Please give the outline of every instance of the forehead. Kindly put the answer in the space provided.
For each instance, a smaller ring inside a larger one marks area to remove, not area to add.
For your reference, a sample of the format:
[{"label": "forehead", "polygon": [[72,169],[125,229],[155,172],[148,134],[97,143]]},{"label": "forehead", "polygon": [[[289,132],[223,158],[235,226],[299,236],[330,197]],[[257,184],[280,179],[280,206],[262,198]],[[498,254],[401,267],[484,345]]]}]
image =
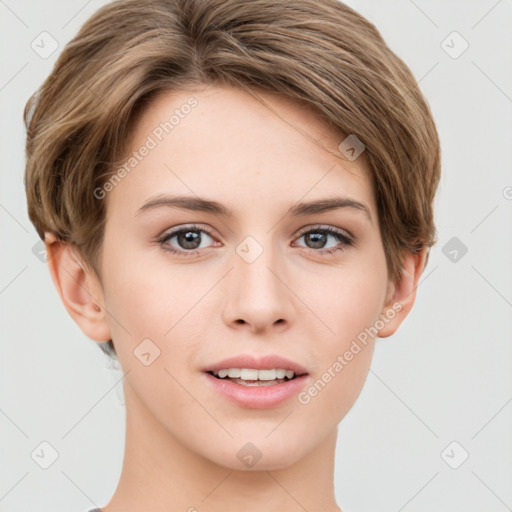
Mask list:
[{"label": "forehead", "polygon": [[267,206],[272,202],[288,207],[294,202],[336,195],[350,196],[368,204],[370,210],[375,210],[374,198],[364,155],[353,161],[341,158],[338,147],[345,137],[333,129],[310,108],[280,95],[254,90],[250,92],[231,87],[205,86],[195,89],[163,92],[151,101],[136,121],[122,163],[127,171],[108,195],[109,210],[122,208],[123,214],[133,216],[144,200],[158,193],[167,193],[214,197],[221,202],[228,204],[235,213],[245,205],[257,203]]}]

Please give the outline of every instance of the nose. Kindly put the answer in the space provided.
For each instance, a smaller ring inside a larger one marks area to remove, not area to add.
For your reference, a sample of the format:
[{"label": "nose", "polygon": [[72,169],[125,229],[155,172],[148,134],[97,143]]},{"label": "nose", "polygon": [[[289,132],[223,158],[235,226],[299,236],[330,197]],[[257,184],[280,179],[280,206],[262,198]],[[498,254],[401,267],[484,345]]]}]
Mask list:
[{"label": "nose", "polygon": [[[226,299],[223,304],[222,316],[225,323],[232,328],[243,329],[255,334],[261,334],[278,330],[282,331],[289,327],[292,321],[294,295],[288,285],[282,261],[278,261],[277,251],[272,251],[268,244],[264,247],[249,243],[239,246],[232,259],[233,267],[227,278],[225,285]],[[253,260],[255,250],[258,255]]]}]

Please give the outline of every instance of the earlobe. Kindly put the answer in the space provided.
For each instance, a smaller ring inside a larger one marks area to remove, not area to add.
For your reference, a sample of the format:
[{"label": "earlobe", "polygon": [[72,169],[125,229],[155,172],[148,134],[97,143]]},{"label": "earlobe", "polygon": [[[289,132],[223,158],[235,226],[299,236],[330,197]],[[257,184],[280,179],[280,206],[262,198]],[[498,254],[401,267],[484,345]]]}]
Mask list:
[{"label": "earlobe", "polygon": [[419,279],[424,269],[427,258],[427,248],[423,248],[420,253],[415,254],[408,252],[405,254],[402,265],[402,274],[398,283],[389,283],[388,292],[383,310],[380,317],[384,326],[379,331],[377,336],[382,338],[387,337],[395,333],[400,325],[413,307],[416,296],[416,291]]},{"label": "earlobe", "polygon": [[101,285],[93,272],[87,269],[75,252],[73,246],[69,243],[58,241],[54,234],[47,233],[45,239],[48,265],[53,282],[66,309],[70,315],[88,337],[96,341],[107,341],[111,339],[111,335],[106,316]]}]

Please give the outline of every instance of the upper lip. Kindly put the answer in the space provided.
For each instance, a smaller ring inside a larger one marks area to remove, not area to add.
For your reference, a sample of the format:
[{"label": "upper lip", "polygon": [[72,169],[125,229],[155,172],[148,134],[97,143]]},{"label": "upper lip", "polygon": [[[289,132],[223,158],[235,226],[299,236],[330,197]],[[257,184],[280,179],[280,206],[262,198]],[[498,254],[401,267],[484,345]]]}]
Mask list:
[{"label": "upper lip", "polygon": [[283,357],[276,355],[255,356],[248,354],[244,354],[232,357],[231,357],[212,364],[202,369],[203,372],[217,372],[222,369],[236,368],[257,369],[284,369],[293,371],[297,375],[307,374],[307,370],[300,364]]}]

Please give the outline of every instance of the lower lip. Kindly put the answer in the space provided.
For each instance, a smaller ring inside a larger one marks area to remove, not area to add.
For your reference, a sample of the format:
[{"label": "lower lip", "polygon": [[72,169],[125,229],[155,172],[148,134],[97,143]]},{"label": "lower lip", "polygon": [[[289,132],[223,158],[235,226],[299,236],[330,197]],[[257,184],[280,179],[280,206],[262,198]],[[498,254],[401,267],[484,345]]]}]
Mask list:
[{"label": "lower lip", "polygon": [[208,373],[204,373],[208,382],[213,386],[216,391],[220,393],[233,402],[242,407],[257,409],[264,409],[277,406],[285,402],[298,394],[305,385],[310,375],[303,375],[279,384],[264,386],[247,386],[222,379],[217,378]]}]

